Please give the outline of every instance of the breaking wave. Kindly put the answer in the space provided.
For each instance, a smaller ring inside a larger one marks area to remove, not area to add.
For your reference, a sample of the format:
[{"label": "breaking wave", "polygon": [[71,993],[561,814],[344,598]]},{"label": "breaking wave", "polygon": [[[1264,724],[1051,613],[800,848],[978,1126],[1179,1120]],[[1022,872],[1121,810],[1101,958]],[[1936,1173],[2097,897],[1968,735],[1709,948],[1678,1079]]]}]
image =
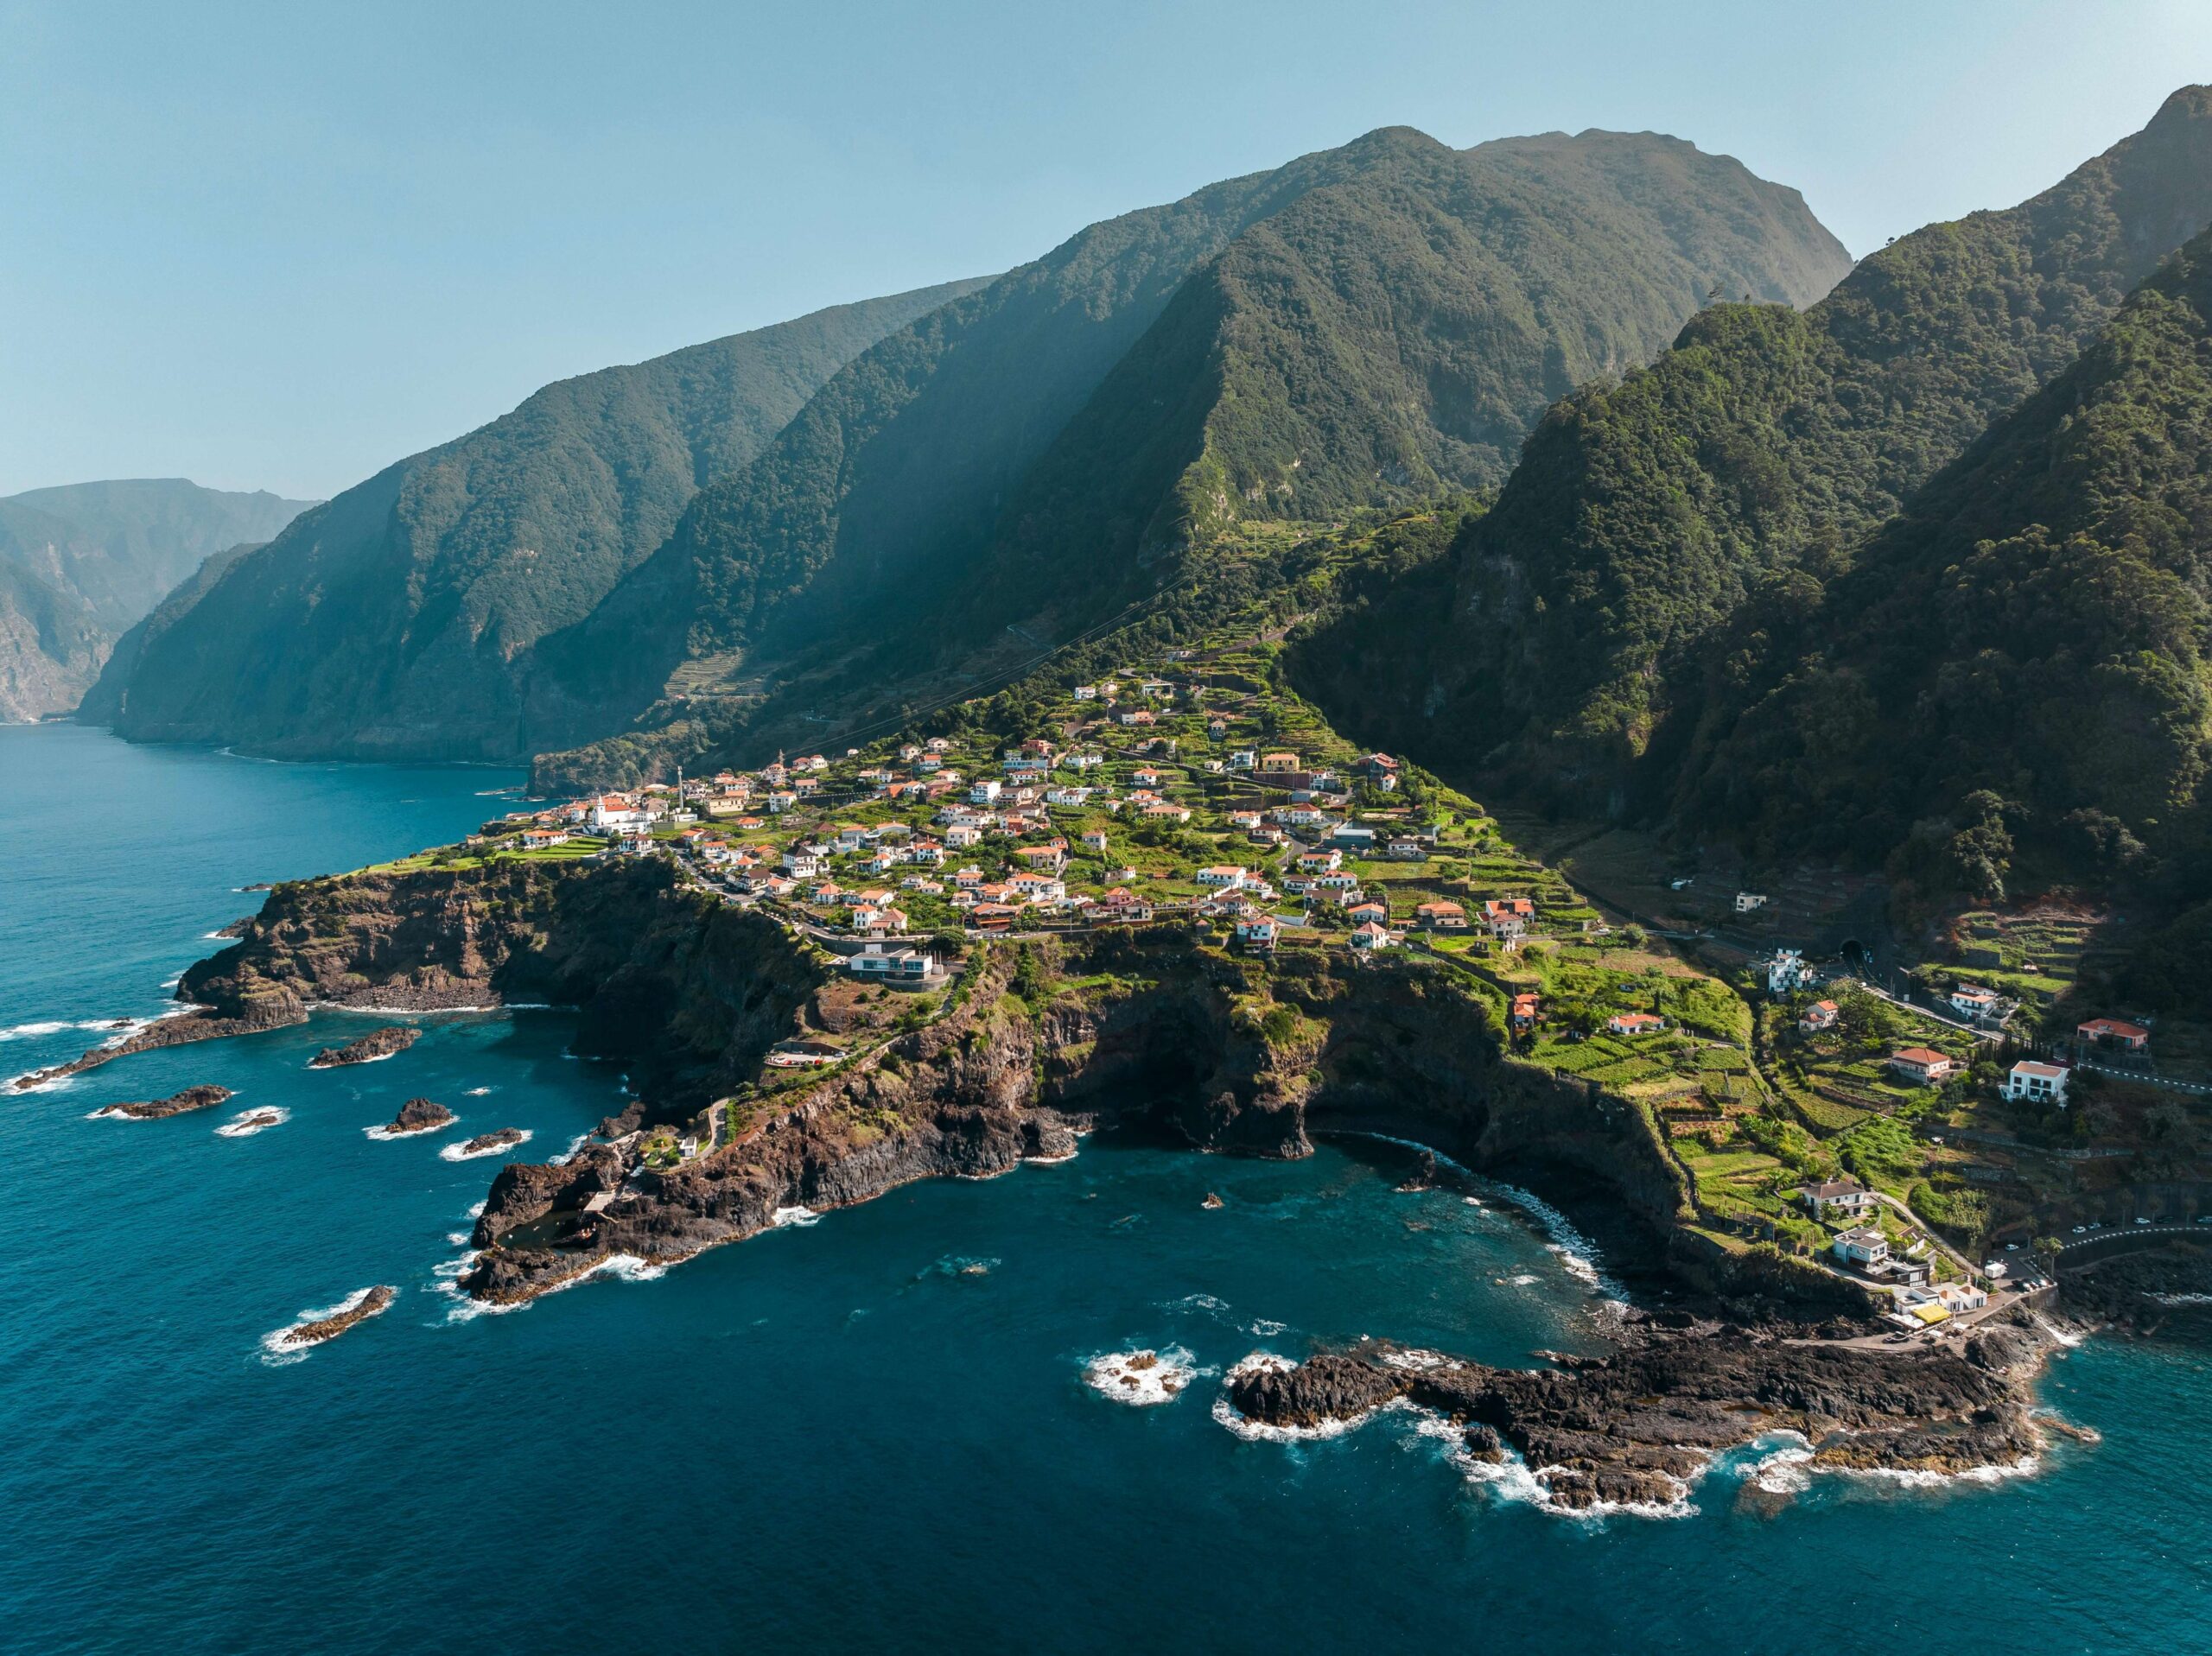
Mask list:
[{"label": "breaking wave", "polygon": [[1085,1382],[1104,1397],[1130,1406],[1153,1406],[1173,1401],[1197,1377],[1198,1371],[1192,1354],[1178,1345],[1156,1349],[1144,1348],[1099,1355],[1088,1361],[1084,1371]]},{"label": "breaking wave", "polygon": [[505,1154],[529,1142],[533,1135],[531,1130],[522,1130],[520,1137],[513,1141],[473,1150],[468,1147],[468,1141],[446,1145],[438,1153],[442,1160],[458,1162]]},{"label": "breaking wave", "polygon": [[214,1130],[217,1135],[226,1138],[241,1138],[253,1135],[271,1127],[282,1125],[290,1119],[290,1111],[278,1107],[262,1107],[243,1112]]}]

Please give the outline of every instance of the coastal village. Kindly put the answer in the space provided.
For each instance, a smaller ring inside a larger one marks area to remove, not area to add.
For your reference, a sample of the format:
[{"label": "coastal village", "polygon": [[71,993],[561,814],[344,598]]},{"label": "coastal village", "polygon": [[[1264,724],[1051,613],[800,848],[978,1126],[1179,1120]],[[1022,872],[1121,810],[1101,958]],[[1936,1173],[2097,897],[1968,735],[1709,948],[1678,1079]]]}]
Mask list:
[{"label": "coastal village", "polygon": [[[871,1040],[937,1015],[974,951],[1114,928],[1175,927],[1227,956],[1263,962],[1281,951],[1328,950],[1351,969],[1440,972],[1482,1003],[1513,1057],[1633,1105],[1681,1173],[1691,1202],[1682,1227],[1722,1253],[1768,1245],[1886,1298],[1897,1340],[1950,1333],[2045,1286],[2060,1251],[2126,1225],[2196,1221],[2197,1186],[2145,1181],[2139,1102],[2114,1117],[2110,1068],[2140,1062],[2150,1031],[2101,1012],[2056,1042],[2046,1033],[2056,986],[2033,968],[1942,976],[1935,1004],[1915,1006],[1783,940],[1789,905],[1742,887],[1726,896],[1732,933],[1644,923],[1641,903],[1598,898],[1578,856],[1529,854],[1544,825],[1504,822],[1402,758],[1349,742],[1283,683],[1274,661],[1282,637],[1246,620],[1077,682],[1033,677],[1018,729],[982,701],[957,706],[893,736],[518,811],[463,844],[387,866],[397,869],[472,858],[671,858],[693,886],[774,918],[844,976],[859,1003],[890,997],[844,1028],[802,1031],[768,1056],[791,1085],[863,1056]],[[663,1162],[712,1148],[720,1129],[655,1148]],[[2085,1076],[2102,1113],[2079,1110]]]}]

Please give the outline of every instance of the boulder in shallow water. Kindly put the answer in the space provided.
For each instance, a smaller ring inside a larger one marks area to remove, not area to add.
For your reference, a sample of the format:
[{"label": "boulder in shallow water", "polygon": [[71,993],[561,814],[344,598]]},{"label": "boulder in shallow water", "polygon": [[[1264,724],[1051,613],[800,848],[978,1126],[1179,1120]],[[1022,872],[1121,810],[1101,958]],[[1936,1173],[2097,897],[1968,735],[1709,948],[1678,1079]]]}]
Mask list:
[{"label": "boulder in shallow water", "polygon": [[445,1107],[426,1098],[418,1097],[406,1101],[385,1130],[388,1134],[394,1136],[429,1132],[449,1125],[458,1118]]}]

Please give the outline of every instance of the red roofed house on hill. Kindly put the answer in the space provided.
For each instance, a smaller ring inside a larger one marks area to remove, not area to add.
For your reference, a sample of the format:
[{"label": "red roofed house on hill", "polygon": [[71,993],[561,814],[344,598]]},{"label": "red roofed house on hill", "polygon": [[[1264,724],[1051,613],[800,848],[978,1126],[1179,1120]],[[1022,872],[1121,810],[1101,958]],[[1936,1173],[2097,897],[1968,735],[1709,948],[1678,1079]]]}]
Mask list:
[{"label": "red roofed house on hill", "polygon": [[1902,1049],[1891,1055],[1887,1062],[1889,1067],[1906,1078],[1924,1085],[1936,1085],[1950,1075],[1957,1066],[1948,1055],[1927,1047],[1914,1046]]},{"label": "red roofed house on hill", "polygon": [[2079,1039],[2101,1046],[2117,1047],[2128,1051],[2141,1051],[2147,1047],[2149,1031],[2142,1026],[2111,1018],[2099,1018],[2078,1025],[2076,1032]]}]

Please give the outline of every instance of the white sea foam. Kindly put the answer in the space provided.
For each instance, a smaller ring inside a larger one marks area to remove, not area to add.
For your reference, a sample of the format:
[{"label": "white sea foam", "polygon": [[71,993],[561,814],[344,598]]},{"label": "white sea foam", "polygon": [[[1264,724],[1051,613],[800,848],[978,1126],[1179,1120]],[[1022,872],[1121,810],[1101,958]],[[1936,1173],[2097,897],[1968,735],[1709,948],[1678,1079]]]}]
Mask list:
[{"label": "white sea foam", "polygon": [[2212,1293],[2196,1292],[2156,1293],[2147,1297],[2153,1302],[2172,1307],[2181,1307],[2212,1304]]},{"label": "white sea foam", "polygon": [[182,974],[179,974],[162,981],[158,987],[163,989],[172,989],[179,986],[181,981]]},{"label": "white sea foam", "polygon": [[1090,1359],[1084,1367],[1084,1380],[1102,1395],[1131,1406],[1149,1406],[1172,1402],[1197,1378],[1198,1371],[1192,1354],[1179,1346],[1171,1346],[1157,1349],[1143,1348],[1099,1355]]},{"label": "white sea foam", "polygon": [[632,1282],[652,1281],[665,1274],[667,1266],[652,1264],[636,1255],[615,1254],[600,1261],[588,1269],[542,1290],[532,1298],[512,1303],[492,1303],[471,1298],[461,1286],[459,1282],[480,1256],[473,1251],[433,1268],[436,1290],[453,1299],[445,1320],[449,1323],[464,1323],[482,1316],[500,1315],[525,1310],[539,1298],[563,1291],[603,1274]]},{"label": "white sea foam", "polygon": [[515,1141],[473,1150],[468,1147],[469,1141],[448,1144],[440,1150],[439,1154],[442,1159],[454,1163],[505,1154],[528,1142],[533,1135],[531,1130],[522,1130],[520,1138]]},{"label": "white sea foam", "polygon": [[93,1030],[111,1027],[118,1019],[104,1020],[41,1020],[24,1023],[0,1030],[0,1043],[42,1037],[73,1030]]},{"label": "white sea foam", "polygon": [[821,1215],[804,1205],[777,1208],[772,1216],[772,1226],[779,1228],[791,1227],[805,1228],[819,1222]]},{"label": "white sea foam", "polygon": [[1523,1272],[1516,1275],[1510,1279],[1511,1285],[1525,1287],[1536,1285],[1541,1279],[1535,1274]]},{"label": "white sea foam", "polygon": [[480,1218],[486,1205],[486,1202],[480,1200],[470,1207],[467,1211],[467,1216],[472,1219]]},{"label": "white sea foam", "polygon": [[467,1089],[465,1096],[481,1096],[487,1095],[495,1090],[493,1087],[486,1085]]},{"label": "white sea foam", "polygon": [[274,1107],[261,1107],[241,1113],[214,1130],[218,1136],[227,1138],[241,1138],[253,1135],[273,1126],[282,1125],[291,1118],[289,1109]]},{"label": "white sea foam", "polygon": [[448,1232],[446,1239],[448,1246],[460,1247],[465,1246],[471,1240],[471,1233],[467,1231]]},{"label": "white sea foam", "polygon": [[1287,1325],[1280,1322],[1263,1318],[1255,1320],[1249,1327],[1247,1331],[1255,1337],[1265,1339],[1281,1336],[1287,1329]]},{"label": "white sea foam", "polygon": [[302,1312],[296,1323],[266,1335],[261,1339],[264,1362],[272,1366],[283,1366],[303,1360],[316,1346],[327,1341],[297,1342],[294,1338],[298,1329],[317,1322],[341,1315],[358,1308],[374,1290],[373,1285],[356,1291],[331,1307]]},{"label": "white sea foam", "polygon": [[551,1158],[552,1164],[564,1164],[571,1161],[593,1136],[589,1131],[575,1136],[563,1152]]}]

